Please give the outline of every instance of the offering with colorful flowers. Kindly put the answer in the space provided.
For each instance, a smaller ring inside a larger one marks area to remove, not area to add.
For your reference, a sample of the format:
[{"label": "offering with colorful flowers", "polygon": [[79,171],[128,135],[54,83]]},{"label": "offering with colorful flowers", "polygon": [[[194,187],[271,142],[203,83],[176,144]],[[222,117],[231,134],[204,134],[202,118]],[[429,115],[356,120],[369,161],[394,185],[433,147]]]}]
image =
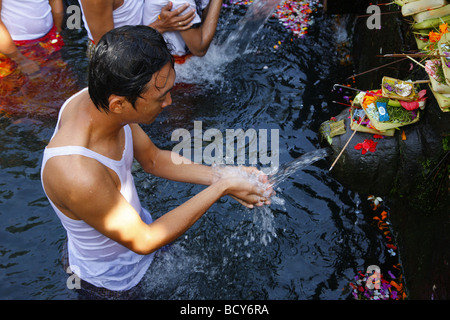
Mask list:
[{"label": "offering with colorful flowers", "polygon": [[396,128],[414,123],[419,120],[419,110],[425,108],[426,94],[426,90],[417,91],[413,83],[391,78],[383,77],[382,89],[360,92],[355,98],[353,102],[354,107],[362,108],[370,121],[367,125],[383,133],[390,129]]},{"label": "offering with colorful flowers", "polygon": [[423,46],[418,41],[418,46],[421,50],[427,59],[424,64],[415,62],[424,68],[428,75],[430,80],[430,88],[440,108],[444,112],[450,112],[450,35],[448,27],[448,22],[450,22],[450,15],[427,20],[413,25],[413,29],[425,27],[431,28],[427,33],[428,44]]}]

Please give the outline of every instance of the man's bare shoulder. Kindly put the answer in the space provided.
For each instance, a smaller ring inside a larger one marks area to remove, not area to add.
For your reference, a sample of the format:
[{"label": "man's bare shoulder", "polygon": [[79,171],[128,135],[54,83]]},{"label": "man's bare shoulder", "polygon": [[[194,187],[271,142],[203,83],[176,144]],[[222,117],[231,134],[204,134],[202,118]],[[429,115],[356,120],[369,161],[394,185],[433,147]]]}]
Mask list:
[{"label": "man's bare shoulder", "polygon": [[93,175],[102,174],[100,175],[107,173],[105,166],[95,159],[78,154],[69,154],[65,155],[61,155],[55,156],[47,160],[44,170],[44,175],[52,175],[58,177],[70,177],[73,179],[83,179],[83,177],[89,177]]},{"label": "man's bare shoulder", "polygon": [[60,147],[70,145],[76,145],[83,146],[86,139],[86,135],[88,132],[85,127],[87,123],[86,119],[87,115],[82,113],[83,111],[90,100],[87,90],[86,90],[69,99],[59,119],[57,131],[47,146],[49,148]]},{"label": "man's bare shoulder", "polygon": [[53,202],[65,207],[70,207],[70,203],[77,202],[91,201],[96,195],[99,190],[103,190],[111,188],[113,191],[116,187],[111,178],[105,166],[98,162],[97,160],[80,155],[63,155],[50,158],[47,162],[44,168],[42,177],[45,190]]}]

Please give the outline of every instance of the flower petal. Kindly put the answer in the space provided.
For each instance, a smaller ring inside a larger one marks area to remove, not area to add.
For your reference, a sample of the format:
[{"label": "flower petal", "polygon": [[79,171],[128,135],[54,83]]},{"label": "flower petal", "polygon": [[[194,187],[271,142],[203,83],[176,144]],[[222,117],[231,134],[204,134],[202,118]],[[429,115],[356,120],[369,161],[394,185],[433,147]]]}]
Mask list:
[{"label": "flower petal", "polygon": [[419,103],[416,101],[409,102],[405,101],[400,101],[401,106],[407,110],[411,111],[416,109],[419,108]]}]

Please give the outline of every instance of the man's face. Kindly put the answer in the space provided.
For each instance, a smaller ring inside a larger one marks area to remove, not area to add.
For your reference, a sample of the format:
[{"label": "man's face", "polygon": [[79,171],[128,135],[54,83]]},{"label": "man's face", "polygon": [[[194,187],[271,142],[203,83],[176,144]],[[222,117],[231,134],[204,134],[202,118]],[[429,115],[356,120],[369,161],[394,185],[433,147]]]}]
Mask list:
[{"label": "man's face", "polygon": [[142,98],[137,98],[135,105],[138,116],[139,117],[138,122],[147,124],[152,123],[165,107],[169,106],[172,102],[170,91],[173,88],[175,80],[175,71],[169,62],[162,69],[154,74],[148,84],[148,88],[146,92],[142,94]]}]

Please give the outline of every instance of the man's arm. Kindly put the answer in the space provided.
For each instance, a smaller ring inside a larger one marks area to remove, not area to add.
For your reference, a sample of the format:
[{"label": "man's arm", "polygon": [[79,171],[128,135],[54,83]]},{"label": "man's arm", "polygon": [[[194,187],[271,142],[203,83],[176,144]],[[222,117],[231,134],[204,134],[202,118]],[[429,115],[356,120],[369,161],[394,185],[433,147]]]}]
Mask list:
[{"label": "man's arm", "polygon": [[62,0],[49,0],[49,3],[51,7],[54,24],[56,27],[58,33],[60,33],[62,29],[62,23],[64,16],[64,8]]},{"label": "man's arm", "polygon": [[217,179],[210,167],[191,162],[190,160],[168,150],[162,150],[156,147],[145,132],[144,132],[138,124],[131,124],[133,135],[134,151],[134,155],[136,159],[141,165],[145,172],[149,173],[156,176],[175,181],[199,184],[204,185],[210,185]]},{"label": "man's arm", "polygon": [[36,62],[29,59],[24,56],[20,52],[17,48],[8,30],[1,19],[1,13],[2,1],[0,0],[0,52],[7,56],[16,62],[20,70],[26,74],[30,75],[39,71],[39,66]]},{"label": "man's arm", "polygon": [[[147,173],[160,177],[174,181],[206,185],[211,185],[220,180],[234,179],[237,176],[229,175],[228,171],[214,170],[209,166],[195,163],[184,157],[174,152],[157,148],[138,124],[131,124],[133,135],[133,141],[134,155],[136,159]],[[248,208],[252,208],[255,204],[259,206],[265,204],[270,204],[270,197],[272,194],[272,189],[267,184],[267,190],[260,190],[264,195],[255,202],[252,195],[249,199],[246,191],[238,190],[232,191],[228,194],[237,201]],[[263,185],[267,183],[267,176],[253,167],[247,167],[243,169],[257,176],[259,180]]]},{"label": "man's arm", "polygon": [[103,35],[114,28],[113,11],[113,0],[81,0],[84,15],[89,26],[89,29],[92,35],[94,43],[98,43]]},{"label": "man's arm", "polygon": [[247,201],[255,204],[259,201],[262,190],[243,179],[235,178],[220,179],[178,207],[168,212],[148,225],[142,221],[139,215],[119,191],[120,186],[108,169],[96,160],[80,156],[66,156],[52,158],[47,161],[43,174],[43,182],[47,195],[61,211],[70,217],[82,220],[106,236],[139,254],[148,254],[173,241],[186,231],[219,199],[226,194],[239,193],[244,194]]},{"label": "man's arm", "polygon": [[192,54],[196,56],[204,56],[206,53],[212,41],[215,34],[220,14],[220,10],[222,5],[222,0],[211,0],[209,4],[206,16],[202,24],[199,28],[191,28],[185,31],[181,31],[180,33],[182,37],[189,49]]},{"label": "man's arm", "polygon": [[188,3],[182,5],[176,9],[172,10],[173,4],[170,0],[167,5],[162,8],[157,20],[148,25],[158,31],[158,32],[163,33],[169,31],[181,31],[188,30],[192,25],[191,23],[195,16],[195,10],[192,10],[186,14],[180,15],[183,12],[189,7]]}]

